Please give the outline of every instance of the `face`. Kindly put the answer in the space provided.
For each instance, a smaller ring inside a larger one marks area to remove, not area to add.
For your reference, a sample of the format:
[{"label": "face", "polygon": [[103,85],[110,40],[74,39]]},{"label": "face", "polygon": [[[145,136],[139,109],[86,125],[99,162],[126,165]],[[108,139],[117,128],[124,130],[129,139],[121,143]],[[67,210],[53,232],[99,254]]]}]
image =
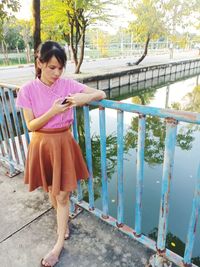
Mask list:
[{"label": "face", "polygon": [[49,86],[51,86],[61,75],[63,71],[63,67],[62,66],[58,61],[54,55],[49,61],[48,63],[43,63],[39,61],[38,62],[38,66],[41,70],[41,78],[40,78],[43,83]]}]

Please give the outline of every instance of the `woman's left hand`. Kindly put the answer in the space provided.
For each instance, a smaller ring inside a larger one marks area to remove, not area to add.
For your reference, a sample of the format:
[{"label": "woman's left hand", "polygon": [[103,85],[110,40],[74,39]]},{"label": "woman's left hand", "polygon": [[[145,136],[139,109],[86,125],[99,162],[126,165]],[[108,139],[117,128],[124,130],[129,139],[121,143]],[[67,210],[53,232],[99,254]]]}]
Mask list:
[{"label": "woman's left hand", "polygon": [[89,94],[81,93],[78,93],[71,95],[67,97],[66,98],[68,102],[68,108],[70,108],[76,106],[82,106],[91,101],[92,101],[91,95]]}]

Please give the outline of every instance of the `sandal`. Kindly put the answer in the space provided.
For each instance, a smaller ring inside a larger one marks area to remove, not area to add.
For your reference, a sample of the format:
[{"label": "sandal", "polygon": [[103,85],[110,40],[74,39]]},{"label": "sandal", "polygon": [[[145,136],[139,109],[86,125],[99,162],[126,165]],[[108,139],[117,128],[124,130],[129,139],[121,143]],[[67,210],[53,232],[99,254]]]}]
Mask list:
[{"label": "sandal", "polygon": [[[46,258],[42,258],[41,261],[41,267],[54,267],[58,262],[58,257],[53,254],[50,252],[51,253],[47,254],[48,255],[44,257]],[[47,265],[44,264],[44,260],[47,264]]]}]

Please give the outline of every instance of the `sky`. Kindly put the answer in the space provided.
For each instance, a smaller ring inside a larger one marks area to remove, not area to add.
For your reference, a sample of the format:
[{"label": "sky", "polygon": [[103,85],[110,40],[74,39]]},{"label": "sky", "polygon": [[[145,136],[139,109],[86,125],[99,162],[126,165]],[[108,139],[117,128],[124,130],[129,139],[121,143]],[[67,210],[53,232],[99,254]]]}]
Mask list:
[{"label": "sky", "polygon": [[20,11],[16,14],[17,18],[22,19],[30,19],[31,16],[31,12],[32,0],[21,0],[19,1],[21,6],[21,7]]}]

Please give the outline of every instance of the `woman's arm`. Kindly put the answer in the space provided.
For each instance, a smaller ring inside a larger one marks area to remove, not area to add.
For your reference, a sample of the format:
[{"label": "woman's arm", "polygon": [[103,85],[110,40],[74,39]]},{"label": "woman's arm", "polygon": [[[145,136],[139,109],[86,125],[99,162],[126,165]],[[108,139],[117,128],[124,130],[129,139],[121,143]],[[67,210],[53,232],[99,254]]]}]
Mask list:
[{"label": "woman's arm", "polygon": [[66,97],[66,98],[69,102],[70,103],[69,107],[77,106],[81,106],[92,101],[98,100],[102,100],[102,99],[106,98],[106,95],[104,91],[95,89],[93,88],[87,87],[82,91],[84,92],[74,94],[70,96]]},{"label": "woman's arm", "polygon": [[69,108],[69,105],[67,104],[62,105],[61,103],[61,99],[57,99],[49,110],[39,117],[37,118],[35,118],[32,110],[24,107],[23,112],[27,127],[30,131],[34,131],[38,130],[44,126],[51,118],[57,114],[58,114],[63,112]]}]

